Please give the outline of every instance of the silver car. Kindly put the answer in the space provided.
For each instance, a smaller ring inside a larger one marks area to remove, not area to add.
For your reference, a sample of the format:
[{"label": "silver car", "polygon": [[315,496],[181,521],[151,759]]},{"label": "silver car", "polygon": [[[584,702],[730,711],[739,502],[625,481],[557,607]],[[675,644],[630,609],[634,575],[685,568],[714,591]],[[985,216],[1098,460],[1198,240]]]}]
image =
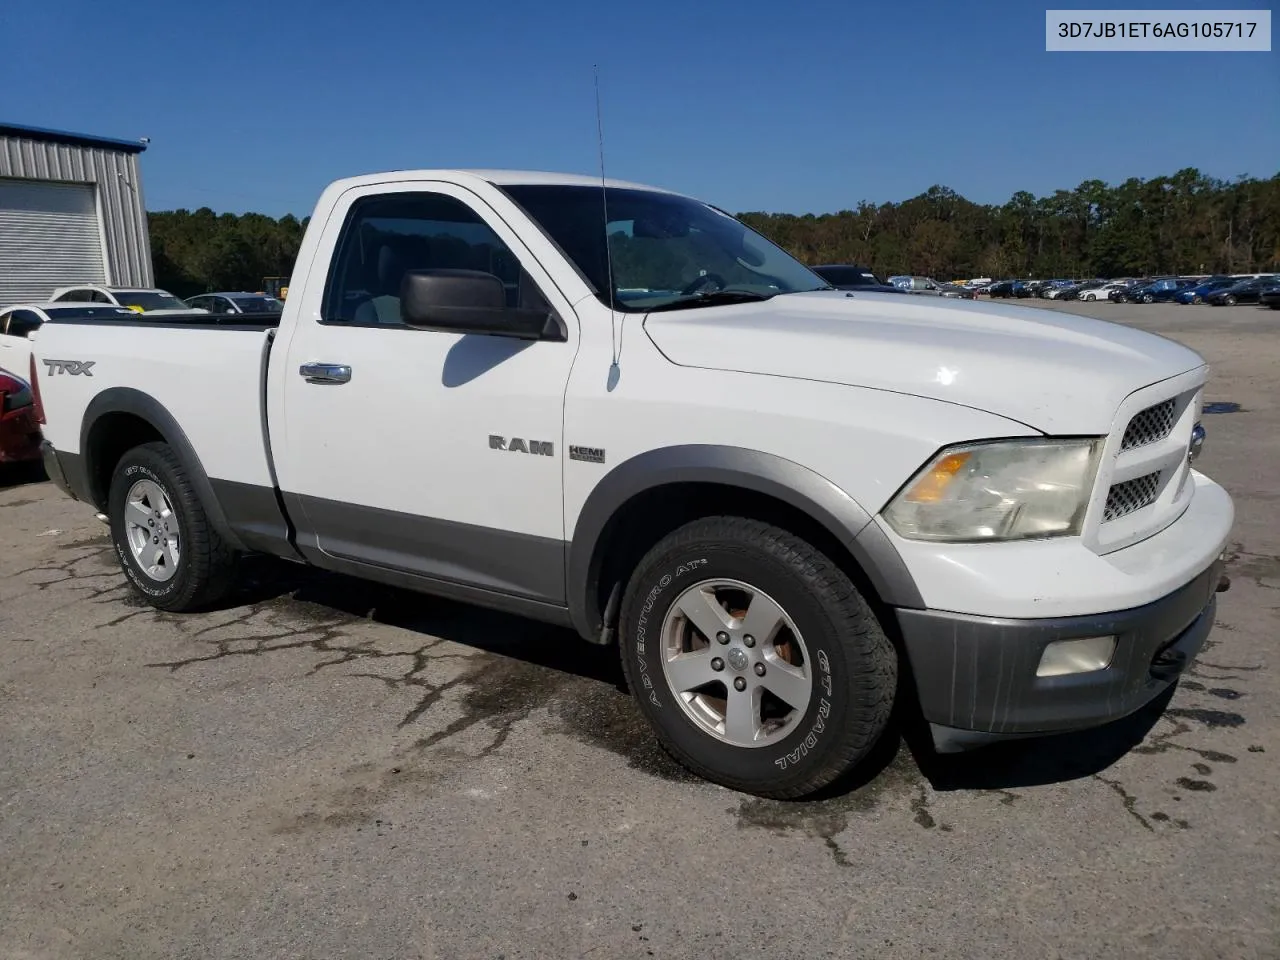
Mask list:
[{"label": "silver car", "polygon": [[910,275],[888,277],[889,283],[908,293],[958,298],[973,299],[974,295],[973,291],[960,286],[948,283],[941,283],[929,277]]}]

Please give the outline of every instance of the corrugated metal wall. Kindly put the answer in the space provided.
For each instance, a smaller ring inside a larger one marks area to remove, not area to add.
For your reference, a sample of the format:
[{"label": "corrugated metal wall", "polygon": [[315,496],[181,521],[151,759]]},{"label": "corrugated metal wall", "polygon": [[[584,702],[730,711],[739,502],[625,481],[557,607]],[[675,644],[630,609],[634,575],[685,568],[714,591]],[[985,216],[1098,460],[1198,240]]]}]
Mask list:
[{"label": "corrugated metal wall", "polygon": [[154,282],[138,159],[138,155],[96,147],[81,146],[0,135],[0,177],[26,178],[96,184],[105,233],[109,283],[116,285],[152,286]]}]

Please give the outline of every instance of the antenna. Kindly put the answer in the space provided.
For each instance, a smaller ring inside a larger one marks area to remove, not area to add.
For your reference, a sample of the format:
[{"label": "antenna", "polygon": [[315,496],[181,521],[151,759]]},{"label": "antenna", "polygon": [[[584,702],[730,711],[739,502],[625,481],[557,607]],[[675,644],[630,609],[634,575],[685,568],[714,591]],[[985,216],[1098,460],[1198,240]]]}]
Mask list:
[{"label": "antenna", "polygon": [[619,337],[615,307],[615,292],[611,250],[608,229],[607,181],[605,171],[604,143],[599,82],[599,65],[593,65],[601,188],[603,218],[604,248],[606,261],[611,328],[611,347],[612,359],[608,382],[610,391],[615,386],[620,375],[619,362]]}]

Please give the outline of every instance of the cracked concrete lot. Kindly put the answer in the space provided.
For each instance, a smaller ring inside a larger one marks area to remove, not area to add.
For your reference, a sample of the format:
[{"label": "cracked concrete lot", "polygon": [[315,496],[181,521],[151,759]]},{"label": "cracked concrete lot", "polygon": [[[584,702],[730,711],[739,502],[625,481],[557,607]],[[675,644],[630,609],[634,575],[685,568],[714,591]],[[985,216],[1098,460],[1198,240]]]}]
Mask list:
[{"label": "cracked concrete lot", "polygon": [[165,616],[131,599],[99,523],[48,485],[9,471],[0,483],[0,959],[219,958],[903,957],[1280,958],[1280,687],[1275,640],[1280,629],[1280,314],[1259,310],[1066,304],[1051,308],[1122,319],[1189,343],[1215,366],[1208,399],[1240,403],[1241,412],[1209,416],[1204,469],[1229,487],[1239,510],[1225,595],[1210,646],[1170,699],[1103,731],[1021,744],[942,761],[893,737],[882,752],[878,777],[843,796],[792,805],[747,798],[690,778],[660,755],[621,686],[614,655],[552,628],[415,595],[263,562],[249,566],[239,605],[203,616]]}]

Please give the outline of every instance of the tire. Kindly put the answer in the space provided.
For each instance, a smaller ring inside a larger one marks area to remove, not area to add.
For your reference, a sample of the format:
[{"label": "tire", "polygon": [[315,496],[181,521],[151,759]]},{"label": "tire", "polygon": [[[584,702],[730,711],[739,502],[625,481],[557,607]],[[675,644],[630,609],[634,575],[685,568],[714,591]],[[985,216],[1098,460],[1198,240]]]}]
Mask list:
[{"label": "tire", "polygon": [[1191,301],[1192,304],[1203,304],[1203,298],[1199,295],[1193,295]]},{"label": "tire", "polygon": [[1083,299],[1087,302],[1096,302],[1096,295],[1092,294],[1087,294]]},{"label": "tire", "polygon": [[[868,605],[844,572],[812,545],[780,528],[742,517],[711,517],[694,521],[668,535],[641,560],[628,584],[620,615],[620,651],[627,682],[665,749],[682,765],[705,779],[739,791],[776,799],[791,799],[809,795],[847,774],[871,751],[888,725],[897,685],[897,654]],[[691,648],[680,662],[696,669],[684,683],[671,679],[669,652]],[[781,622],[771,638],[753,641],[746,630],[753,623]],[[807,676],[808,702],[802,709],[790,705],[802,701],[797,676]],[[693,627],[695,613],[709,632],[725,633],[722,644]],[[745,689],[732,704],[749,705],[737,713],[728,698],[739,681]],[[787,701],[774,697],[774,687],[788,695]],[[734,736],[754,729],[754,737]]]},{"label": "tire", "polygon": [[1141,298],[1141,302],[1145,304],[1150,304],[1154,302],[1154,297],[1148,293]]},{"label": "tire", "polygon": [[[108,505],[111,538],[118,558],[132,588],[143,600],[160,609],[177,612],[203,609],[225,598],[234,584],[237,556],[213,528],[181,462],[168,444],[153,442],[138,446],[125,453],[113,470]],[[158,532],[148,545],[146,532]],[[145,565],[142,561],[152,558],[158,562]]]},{"label": "tire", "polygon": [[1235,306],[1237,301],[1234,295],[1229,295],[1223,298],[1223,304],[1227,306]]}]

